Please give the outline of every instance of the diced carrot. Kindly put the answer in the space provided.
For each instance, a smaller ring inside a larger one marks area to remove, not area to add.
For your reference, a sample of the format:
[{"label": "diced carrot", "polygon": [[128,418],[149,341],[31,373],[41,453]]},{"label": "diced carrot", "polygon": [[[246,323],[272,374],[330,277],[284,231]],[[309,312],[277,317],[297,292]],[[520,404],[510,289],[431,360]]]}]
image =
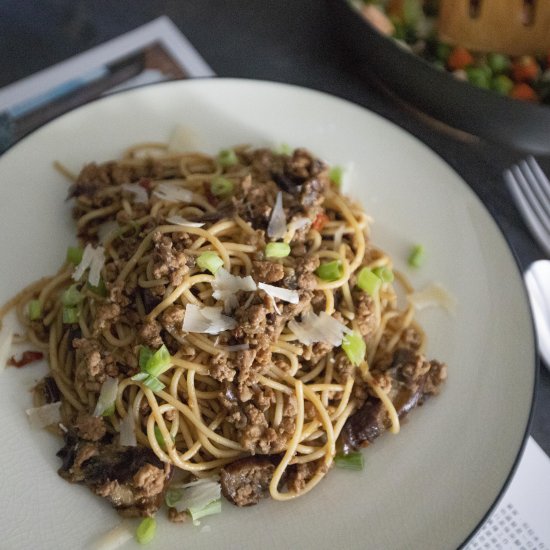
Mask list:
[{"label": "diced carrot", "polygon": [[324,213],[319,213],[316,217],[312,224],[312,228],[320,232],[329,220],[329,217]]},{"label": "diced carrot", "polygon": [[516,83],[510,93],[510,97],[526,101],[538,102],[538,97],[535,91],[532,87],[525,83]]},{"label": "diced carrot", "polygon": [[540,75],[540,68],[534,57],[526,55],[516,60],[512,65],[512,77],[515,82],[532,82]]},{"label": "diced carrot", "polygon": [[475,61],[469,51],[465,48],[460,46],[455,46],[451,52],[447,60],[448,68],[452,71],[464,69]]}]

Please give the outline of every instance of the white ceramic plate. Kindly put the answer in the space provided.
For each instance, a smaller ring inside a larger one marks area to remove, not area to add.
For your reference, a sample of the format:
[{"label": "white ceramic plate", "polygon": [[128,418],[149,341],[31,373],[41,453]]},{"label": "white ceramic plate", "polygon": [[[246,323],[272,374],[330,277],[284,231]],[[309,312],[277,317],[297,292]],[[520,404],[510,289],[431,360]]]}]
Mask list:
[{"label": "white ceramic plate", "polygon": [[[398,436],[387,434],[365,451],[367,465],[362,473],[335,470],[311,493],[288,504],[265,501],[254,507],[240,510],[224,501],[222,514],[205,519],[199,528],[160,521],[154,548],[298,548],[455,549],[467,539],[494,504],[513,469],[525,437],[534,388],[534,340],[528,306],[519,271],[501,233],[476,196],[452,170],[421,143],[379,117],[353,104],[316,92],[280,84],[237,80],[203,80],[163,84],[114,95],[69,113],[24,139],[0,159],[2,199],[0,203],[2,272],[0,302],[4,302],[26,284],[59,268],[68,245],[74,242],[66,184],[51,167],[56,158],[76,172],[84,162],[109,160],[135,141],[166,140],[177,124],[186,126],[196,148],[212,152],[239,142],[271,146],[283,143],[306,146],[331,163],[355,165],[347,192],[359,199],[374,218],[373,239],[392,255],[398,267],[407,271],[405,258],[411,245],[422,242],[428,257],[422,269],[408,273],[416,286],[439,280],[459,303],[454,316],[436,308],[419,314],[429,338],[429,355],[449,363],[449,379],[441,395],[413,413]],[[57,550],[87,547],[120,521],[113,509],[82,487],[70,485],[57,476],[59,441],[46,433],[29,429],[24,411],[30,404],[29,389],[42,374],[40,365],[6,370],[1,375],[0,517],[1,547],[10,549],[53,548]],[[139,546],[130,541],[125,549]]]}]

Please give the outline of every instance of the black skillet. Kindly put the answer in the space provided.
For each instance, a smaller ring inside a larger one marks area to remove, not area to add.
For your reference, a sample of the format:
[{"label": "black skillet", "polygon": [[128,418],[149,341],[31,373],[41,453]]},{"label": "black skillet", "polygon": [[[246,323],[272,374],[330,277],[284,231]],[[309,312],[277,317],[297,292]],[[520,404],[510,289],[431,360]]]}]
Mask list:
[{"label": "black skillet", "polygon": [[407,103],[436,119],[452,127],[506,146],[539,155],[550,155],[550,106],[533,104],[500,96],[496,93],[476,87],[434,67],[428,62],[404,49],[393,40],[377,32],[347,0],[326,0],[332,12],[336,32],[357,63],[361,71],[369,74]]}]

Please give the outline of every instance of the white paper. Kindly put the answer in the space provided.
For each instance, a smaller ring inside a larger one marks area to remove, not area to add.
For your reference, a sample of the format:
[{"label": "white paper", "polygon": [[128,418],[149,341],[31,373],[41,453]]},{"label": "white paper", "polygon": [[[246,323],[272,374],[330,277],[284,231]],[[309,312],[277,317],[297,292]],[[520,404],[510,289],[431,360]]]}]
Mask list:
[{"label": "white paper", "polygon": [[498,506],[470,543],[466,546],[466,550],[550,550],[550,459],[532,438],[529,438],[523,456],[512,481]]}]

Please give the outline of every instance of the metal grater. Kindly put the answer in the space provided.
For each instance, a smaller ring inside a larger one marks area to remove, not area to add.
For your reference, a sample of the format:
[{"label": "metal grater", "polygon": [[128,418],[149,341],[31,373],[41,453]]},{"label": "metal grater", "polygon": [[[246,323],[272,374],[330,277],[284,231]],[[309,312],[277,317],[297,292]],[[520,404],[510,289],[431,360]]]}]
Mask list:
[{"label": "metal grater", "polygon": [[503,53],[511,55],[538,54],[550,54],[550,0],[440,0],[438,28],[439,39],[450,44],[461,45],[474,51]]}]

